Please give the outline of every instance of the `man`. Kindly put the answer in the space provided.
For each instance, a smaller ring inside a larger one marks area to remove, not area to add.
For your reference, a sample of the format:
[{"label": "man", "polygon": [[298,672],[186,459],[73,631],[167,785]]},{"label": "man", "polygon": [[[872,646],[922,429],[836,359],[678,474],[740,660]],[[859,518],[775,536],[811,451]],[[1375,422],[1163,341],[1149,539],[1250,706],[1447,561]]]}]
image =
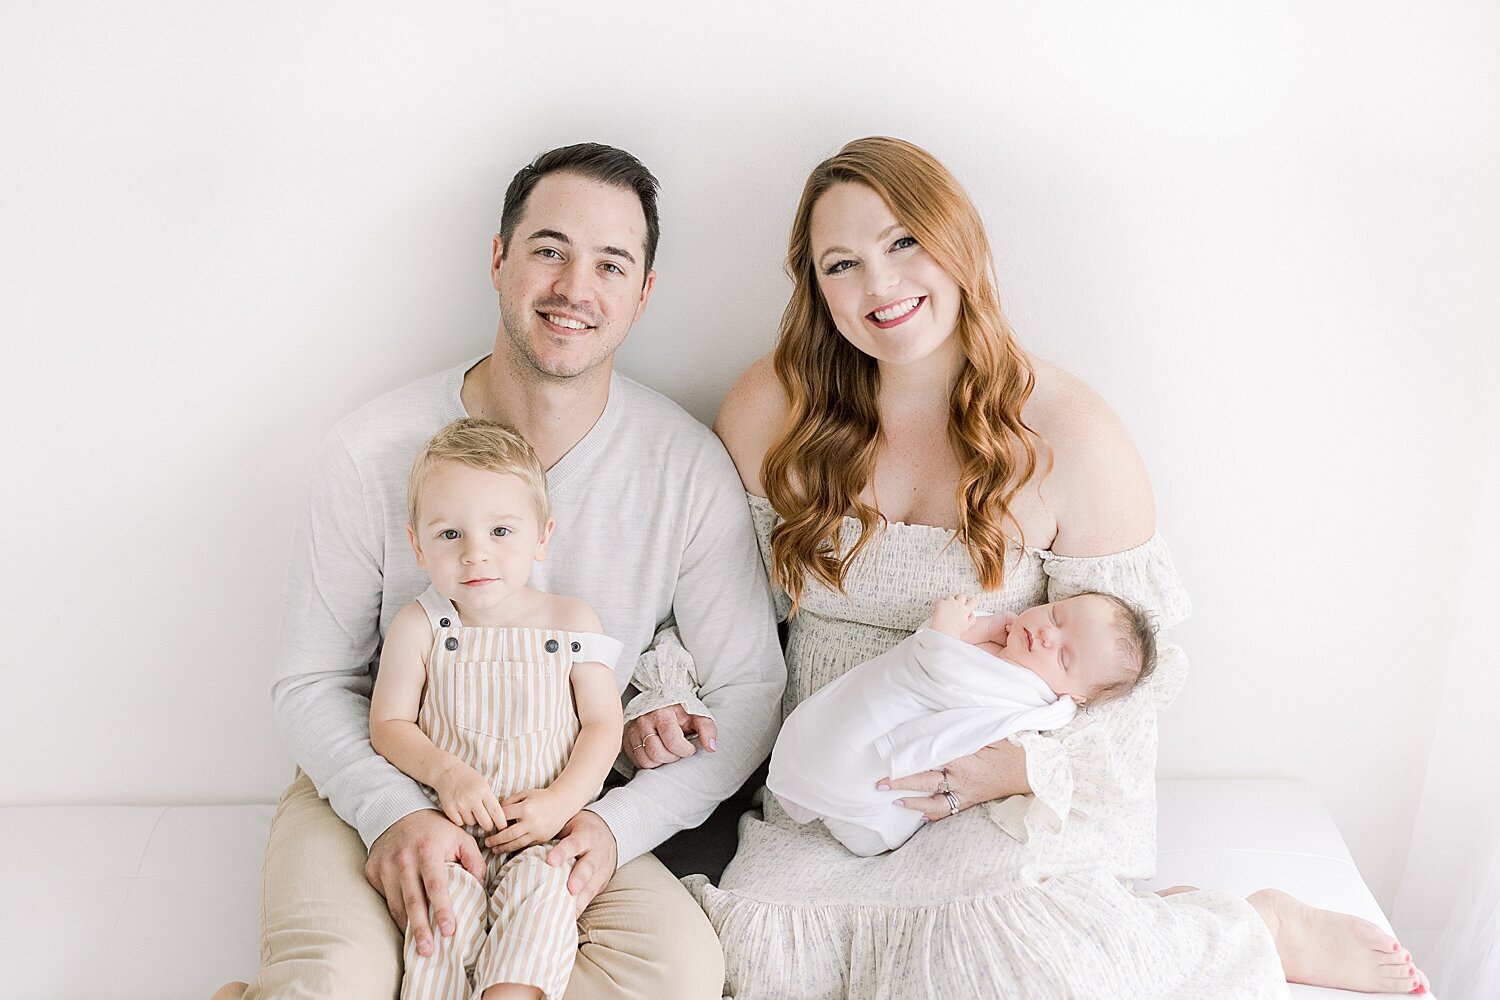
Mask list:
[{"label": "man", "polygon": [[578,955],[567,998],[720,996],[722,957],[707,919],[673,876],[648,852],[679,829],[695,826],[742,784],[771,748],[785,678],[768,592],[735,469],[713,435],[668,400],[612,372],[613,354],[651,297],[658,230],[655,179],[633,156],[609,147],[584,143],[544,153],[517,174],[507,191],[491,264],[501,317],[492,355],[425,379],[370,403],[337,425],[315,462],[310,505],[294,545],[273,698],[280,729],[303,771],[281,800],[269,839],[264,874],[262,970],[245,997],[393,997],[399,989],[402,934],[408,923],[425,955],[453,926],[443,867],[453,861],[483,876],[481,854],[473,838],[438,812],[419,786],[371,751],[367,733],[372,664],[394,613],[427,586],[405,540],[405,481],[412,459],[428,436],[465,414],[510,423],[531,443],[545,468],[558,526],[546,560],[534,569],[537,587],[585,599],[599,613],[605,632],[623,642],[620,687],[633,680],[642,693],[627,706],[625,743],[641,770],[568,822],[547,862],[574,865],[568,884],[580,909]]}]

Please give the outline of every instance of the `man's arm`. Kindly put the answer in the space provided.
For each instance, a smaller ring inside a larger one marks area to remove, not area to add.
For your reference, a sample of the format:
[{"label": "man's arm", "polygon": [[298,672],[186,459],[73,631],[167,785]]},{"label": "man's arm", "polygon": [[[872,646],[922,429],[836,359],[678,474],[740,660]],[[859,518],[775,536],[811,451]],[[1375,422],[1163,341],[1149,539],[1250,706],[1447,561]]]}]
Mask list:
[{"label": "man's arm", "polygon": [[372,680],[369,667],[378,646],[383,583],[384,529],[358,471],[335,430],[324,443],[314,463],[308,504],[294,537],[285,591],[279,654],[272,694],[274,712],[281,735],[295,758],[339,816],[356,829],[368,847],[401,816],[433,806],[417,783],[375,753],[370,744],[368,726]]},{"label": "man's arm", "polygon": [[271,696],[278,729],[294,757],[339,816],[356,829],[371,851],[364,875],[385,898],[395,923],[405,929],[409,920],[421,954],[432,952],[429,909],[443,934],[456,931],[444,874],[446,862],[456,861],[480,878],[485,867],[473,838],[435,811],[419,785],[373,751],[368,734],[372,680],[369,666],[378,645],[385,558],[384,526],[359,472],[335,430],[323,444],[313,468],[308,505],[294,538],[285,592],[280,650]]},{"label": "man's arm", "polygon": [[672,607],[679,633],[697,668],[701,701],[712,711],[717,729],[717,752],[699,753],[656,769],[640,771],[626,786],[612,789],[589,809],[604,819],[615,840],[620,865],[652,849],[674,833],[700,824],[722,800],[736,792],[771,751],[780,715],[780,700],[787,675],[776,633],[771,598],[738,476],[724,449],[711,438],[705,442],[686,489],[690,489],[689,520]]}]

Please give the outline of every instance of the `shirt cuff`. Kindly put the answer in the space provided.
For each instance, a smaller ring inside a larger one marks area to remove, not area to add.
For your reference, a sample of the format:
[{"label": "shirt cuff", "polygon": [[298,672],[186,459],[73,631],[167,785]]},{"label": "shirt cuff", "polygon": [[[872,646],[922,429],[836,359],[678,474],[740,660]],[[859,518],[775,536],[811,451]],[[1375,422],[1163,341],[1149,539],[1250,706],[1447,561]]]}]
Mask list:
[{"label": "shirt cuff", "polygon": [[382,792],[366,807],[360,811],[357,829],[368,850],[387,829],[405,816],[424,809],[433,810],[437,808],[418,785],[407,782]]},{"label": "shirt cuff", "polygon": [[587,807],[588,811],[594,812],[603,819],[615,838],[617,855],[616,869],[657,847],[662,840],[657,831],[650,830],[645,820],[646,812],[630,801],[630,796],[642,794],[626,786],[620,786],[607,791],[604,796]]}]

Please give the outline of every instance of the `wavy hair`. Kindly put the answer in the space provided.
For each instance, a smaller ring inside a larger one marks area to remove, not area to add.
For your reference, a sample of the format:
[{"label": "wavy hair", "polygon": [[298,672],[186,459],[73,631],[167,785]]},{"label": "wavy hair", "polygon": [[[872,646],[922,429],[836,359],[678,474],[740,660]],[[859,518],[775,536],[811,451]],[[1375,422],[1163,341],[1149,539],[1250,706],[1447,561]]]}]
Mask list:
[{"label": "wavy hair", "polygon": [[[999,588],[1005,578],[1006,521],[1016,524],[1009,505],[1039,466],[1034,434],[1020,414],[1034,387],[1034,373],[1001,310],[990,248],[979,215],[955,178],[929,153],[906,141],[882,136],[853,140],[811,172],[794,216],[786,264],[794,288],[782,318],[772,364],[791,404],[787,419],[760,469],[768,498],[782,520],[771,534],[773,579],[799,607],[806,574],[841,592],[852,561],[870,541],[883,514],[859,498],[872,477],[883,437],[878,410],[879,370],[876,361],[850,344],[837,330],[818,285],[810,236],[811,215],[819,198],[837,183],[861,183],[874,191],[961,289],[956,330],[964,361],[949,400],[949,438],[962,467],[957,490],[958,527],[955,538],[964,544],[985,589]],[[858,540],[841,554],[841,521],[847,513],[860,523]]]}]

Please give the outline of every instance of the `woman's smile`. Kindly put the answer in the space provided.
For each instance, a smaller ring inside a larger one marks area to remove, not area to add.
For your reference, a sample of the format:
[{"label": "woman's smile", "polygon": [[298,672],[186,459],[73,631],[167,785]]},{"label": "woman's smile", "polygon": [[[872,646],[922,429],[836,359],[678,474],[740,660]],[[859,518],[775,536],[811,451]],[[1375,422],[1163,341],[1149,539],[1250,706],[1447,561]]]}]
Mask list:
[{"label": "woman's smile", "polygon": [[911,318],[926,301],[926,296],[918,296],[905,298],[881,307],[867,314],[866,318],[876,327],[882,329],[889,329],[899,325]]}]

